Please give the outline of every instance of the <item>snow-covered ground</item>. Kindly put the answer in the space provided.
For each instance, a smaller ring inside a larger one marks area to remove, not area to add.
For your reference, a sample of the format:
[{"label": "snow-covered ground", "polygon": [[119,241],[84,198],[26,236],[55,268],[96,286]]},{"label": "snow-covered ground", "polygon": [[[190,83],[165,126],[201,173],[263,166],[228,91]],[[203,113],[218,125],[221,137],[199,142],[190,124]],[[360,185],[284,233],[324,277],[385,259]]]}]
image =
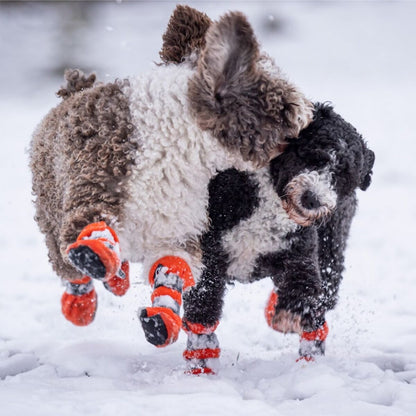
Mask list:
[{"label": "snow-covered ground", "polygon": [[[165,2],[102,4],[88,8],[89,24],[71,25],[70,16],[59,23],[59,7],[35,5],[16,8],[0,7],[0,182],[1,186],[0,221],[0,412],[1,416],[132,415],[341,415],[416,415],[416,252],[414,242],[416,230],[416,138],[413,131],[416,61],[415,2],[300,2],[217,2],[193,4],[214,18],[228,10],[237,9],[248,13],[261,43],[287,73],[312,99],[333,102],[337,111],[361,131],[376,154],[373,184],[367,192],[359,194],[360,206],[352,228],[345,275],[338,307],[327,316],[330,327],[326,356],[313,363],[296,363],[298,337],[284,336],[268,329],[262,313],[271,285],[267,280],[247,286],[237,285],[228,289],[223,320],[217,331],[222,347],[221,371],[217,376],[191,377],[183,374],[184,335],[171,347],[159,350],[145,342],[135,311],[148,303],[150,291],[140,276],[140,265],[133,265],[132,288],[124,298],[116,299],[98,285],[99,309],[94,323],[86,328],[73,327],[60,314],[60,299],[63,289],[49,266],[43,240],[33,220],[27,151],[32,131],[40,119],[57,101],[53,94],[62,83],[54,74],[62,64],[82,65],[86,68],[99,68],[98,75],[102,80],[146,70],[158,56],[162,34],[175,3]],[[73,41],[61,36],[64,28],[75,36]]]}]

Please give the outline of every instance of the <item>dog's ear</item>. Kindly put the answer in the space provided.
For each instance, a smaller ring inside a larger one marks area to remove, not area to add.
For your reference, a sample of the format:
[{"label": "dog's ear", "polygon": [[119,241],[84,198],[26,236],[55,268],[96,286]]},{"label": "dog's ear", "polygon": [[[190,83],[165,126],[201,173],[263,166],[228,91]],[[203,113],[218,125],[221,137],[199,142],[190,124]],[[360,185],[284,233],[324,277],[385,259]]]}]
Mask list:
[{"label": "dog's ear", "polygon": [[260,53],[259,46],[252,28],[243,14],[235,11],[224,16],[209,28],[205,37],[206,43],[199,57],[197,70],[194,76],[190,79],[188,95],[191,109],[201,129],[210,131],[224,146],[241,154],[243,160],[248,161],[259,167],[266,165],[271,159],[281,153],[287,138],[296,138],[299,131],[309,123],[313,116],[313,106],[294,86],[286,81],[272,60],[264,54]]},{"label": "dog's ear", "polygon": [[204,78],[217,101],[221,101],[222,98],[239,90],[239,83],[253,75],[255,62],[257,62],[259,55],[259,49],[257,41],[250,25],[243,14],[237,12],[224,15],[220,20],[209,29],[206,35],[206,45],[202,52],[201,58],[199,64],[199,68]]},{"label": "dog's ear", "polygon": [[364,159],[363,168],[361,176],[361,180],[359,186],[360,189],[364,191],[370,186],[373,172],[372,169],[374,165],[375,157],[375,155],[373,151],[369,149],[364,145],[365,146],[364,153]]},{"label": "dog's ear", "polygon": [[164,63],[180,63],[193,52],[197,52],[205,46],[205,35],[212,22],[207,15],[199,11],[188,6],[178,5],[171,16],[166,31],[163,36],[163,43],[162,48],[159,54]]}]

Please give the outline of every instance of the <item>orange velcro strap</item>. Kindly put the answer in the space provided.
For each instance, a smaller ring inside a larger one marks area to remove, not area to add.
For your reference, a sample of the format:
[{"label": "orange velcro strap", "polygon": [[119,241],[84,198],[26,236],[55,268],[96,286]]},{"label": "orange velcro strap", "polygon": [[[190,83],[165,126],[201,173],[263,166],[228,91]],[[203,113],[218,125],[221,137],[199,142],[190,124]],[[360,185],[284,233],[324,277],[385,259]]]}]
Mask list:
[{"label": "orange velcro strap", "polygon": [[314,331],[310,332],[303,332],[301,336],[302,341],[303,340],[312,341],[325,341],[326,338],[328,334],[329,330],[327,323],[326,321],[321,327]]},{"label": "orange velcro strap", "polygon": [[314,362],[315,360],[316,359],[312,356],[308,355],[306,356],[302,356],[296,359],[296,362]]},{"label": "orange velcro strap", "polygon": [[265,311],[265,317],[268,325],[273,328],[273,317],[275,316],[276,312],[276,307],[278,303],[278,294],[274,291],[272,291],[266,306]]},{"label": "orange velcro strap", "polygon": [[186,371],[186,374],[198,375],[203,374],[215,374],[215,373],[211,368],[207,367],[195,367],[197,368],[192,368]]},{"label": "orange velcro strap", "polygon": [[186,320],[183,320],[182,325],[183,328],[185,332],[191,332],[195,334],[201,335],[202,334],[210,334],[214,332],[218,326],[219,325],[219,321],[218,321],[213,325],[208,327],[198,323],[192,323]]},{"label": "orange velcro strap", "polygon": [[91,280],[92,279],[88,276],[84,276],[84,277],[79,279],[73,280],[67,280],[70,282],[68,283],[80,285],[83,284],[88,284]]},{"label": "orange velcro strap", "polygon": [[126,293],[130,286],[129,273],[129,261],[124,261],[121,265],[121,269],[124,274],[124,278],[115,275],[109,279],[105,282],[107,286],[105,287],[112,293],[117,296],[122,296]]},{"label": "orange velcro strap", "polygon": [[80,233],[77,239],[78,240],[82,240],[85,238],[89,238],[93,232],[102,232],[106,230],[110,232],[114,239],[114,242],[117,243],[119,242],[116,232],[103,221],[95,223],[93,223],[89,224],[85,227],[83,229]]},{"label": "orange velcro strap", "polygon": [[106,239],[97,238],[99,239],[93,239],[81,240],[79,239],[74,243],[68,246],[66,252],[69,253],[73,249],[75,249],[81,246],[86,246],[97,255],[104,266],[106,271],[105,280],[107,280],[114,276],[120,268],[121,264],[118,254],[104,243]]},{"label": "orange velcro strap", "polygon": [[168,268],[168,272],[177,275],[184,281],[183,290],[195,284],[193,276],[191,270],[189,266],[185,260],[179,257],[175,256],[165,256],[154,263],[150,270],[149,275],[149,281],[152,286],[154,285],[154,277],[156,269],[160,264]]},{"label": "orange velcro strap", "polygon": [[180,305],[181,305],[182,301],[182,297],[180,292],[164,286],[160,286],[154,290],[151,296],[151,301],[153,302],[156,297],[163,296],[169,296],[174,300]]},{"label": "orange velcro strap", "polygon": [[219,358],[221,350],[220,348],[210,349],[212,348],[205,348],[203,349],[189,350],[185,350],[183,354],[184,358],[188,360],[195,359],[204,359]]}]

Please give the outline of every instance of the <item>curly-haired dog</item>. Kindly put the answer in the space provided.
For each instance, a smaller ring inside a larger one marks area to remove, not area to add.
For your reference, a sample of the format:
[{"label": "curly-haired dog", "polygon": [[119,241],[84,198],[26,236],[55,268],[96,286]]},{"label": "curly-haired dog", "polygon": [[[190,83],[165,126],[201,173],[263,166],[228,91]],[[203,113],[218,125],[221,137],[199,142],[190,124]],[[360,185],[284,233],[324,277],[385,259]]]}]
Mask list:
[{"label": "curly-haired dog", "polygon": [[[183,291],[198,281],[203,267],[199,238],[208,228],[208,183],[218,171],[234,168],[253,170],[265,165],[282,150],[282,143],[296,136],[312,120],[313,106],[293,85],[286,81],[270,58],[261,52],[251,27],[241,13],[230,13],[213,23],[204,15],[189,8],[178,7],[169,24],[180,29],[166,33],[161,57],[171,56],[147,74],[112,83],[94,85],[95,75],[86,77],[77,70],[67,72],[68,85],[57,92],[64,100],[46,116],[35,132],[31,146],[31,167],[33,174],[33,191],[36,197],[36,220],[45,236],[50,260],[55,271],[66,283],[66,291],[62,298],[62,310],[67,319],[80,326],[92,322],[96,309],[96,295],[91,278],[103,281],[107,289],[117,295],[123,295],[128,287],[128,261],[143,262],[153,288],[152,306],[141,311],[140,318],[148,340],[159,347],[176,340],[182,322],[178,314]],[[185,48],[179,54],[194,51],[181,65],[169,63],[178,53],[174,45],[179,37]]]},{"label": "curly-haired dog", "polygon": [[300,356],[307,359],[324,354],[324,344],[328,329],[324,314],[335,306],[344,267],[344,253],[351,223],[356,207],[356,188],[364,190],[370,185],[374,156],[354,127],[345,121],[327,105],[315,104],[314,121],[301,132],[298,140],[291,143],[281,155],[273,159],[270,164],[257,172],[244,172],[232,169],[219,173],[209,184],[209,201],[210,229],[201,239],[204,269],[197,285],[189,290],[184,297],[184,311],[183,325],[189,336],[185,355],[193,372],[211,372],[213,363],[209,361],[218,357],[221,351],[214,331],[220,319],[226,282],[233,281],[249,282],[270,276],[275,285],[265,309],[267,323],[274,329],[285,333],[294,332],[301,334]]}]

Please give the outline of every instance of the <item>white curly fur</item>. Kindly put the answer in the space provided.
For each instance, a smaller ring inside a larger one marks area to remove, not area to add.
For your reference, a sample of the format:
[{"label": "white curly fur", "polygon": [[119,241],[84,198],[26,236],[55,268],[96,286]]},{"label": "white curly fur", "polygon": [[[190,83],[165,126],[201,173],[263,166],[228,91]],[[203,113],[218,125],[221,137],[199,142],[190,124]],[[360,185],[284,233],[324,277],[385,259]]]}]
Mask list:
[{"label": "white curly fur", "polygon": [[188,79],[193,73],[191,66],[183,65],[159,66],[152,72],[130,80],[130,86],[125,86],[123,91],[130,99],[130,109],[136,129],[136,139],[140,146],[135,167],[129,182],[128,198],[119,224],[116,226],[124,256],[132,261],[144,262],[145,270],[149,269],[156,260],[166,255],[179,255],[191,265],[195,280],[200,275],[200,260],[197,254],[193,255],[186,248],[187,243],[195,241],[207,226],[208,183],[218,170],[226,169],[232,166],[242,169],[250,169],[249,164],[243,163],[239,157],[223,147],[210,133],[202,131],[191,116],[187,98]]}]

